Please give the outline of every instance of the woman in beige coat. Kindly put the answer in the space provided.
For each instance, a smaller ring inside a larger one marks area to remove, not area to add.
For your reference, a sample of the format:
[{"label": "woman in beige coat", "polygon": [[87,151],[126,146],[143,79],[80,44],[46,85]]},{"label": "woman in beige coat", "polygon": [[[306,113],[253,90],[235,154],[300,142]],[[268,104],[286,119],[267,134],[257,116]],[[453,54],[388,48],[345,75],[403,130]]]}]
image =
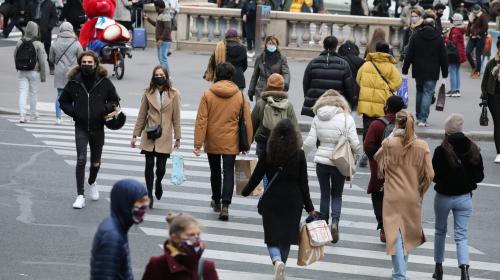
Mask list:
[{"label": "woman in beige coat", "polygon": [[422,212],[422,202],[424,194],[431,184],[434,174],[429,148],[426,142],[417,138],[414,129],[414,118],[408,111],[404,110],[396,114],[395,128],[392,137],[388,137],[383,141],[382,146],[375,156],[379,169],[379,176],[385,178],[383,207],[383,223],[387,241],[386,246],[387,254],[392,255],[393,273],[393,279],[405,279],[409,252],[425,242],[421,218]]},{"label": "woman in beige coat", "polygon": [[[155,157],[156,159],[156,171],[155,196],[159,201],[163,193],[161,181],[165,174],[167,157],[168,159],[172,150],[172,133],[176,140],[173,148],[179,148],[181,135],[180,116],[180,99],[179,92],[171,86],[168,71],[159,66],[155,66],[149,87],[143,95],[131,142],[131,147],[135,149],[136,143],[136,137],[141,136],[141,153],[145,155],[146,160],[145,167],[145,177],[148,194],[150,201],[150,208],[153,207],[152,189],[153,189]],[[147,131],[160,125],[161,132],[159,138],[151,139],[148,136]]]}]

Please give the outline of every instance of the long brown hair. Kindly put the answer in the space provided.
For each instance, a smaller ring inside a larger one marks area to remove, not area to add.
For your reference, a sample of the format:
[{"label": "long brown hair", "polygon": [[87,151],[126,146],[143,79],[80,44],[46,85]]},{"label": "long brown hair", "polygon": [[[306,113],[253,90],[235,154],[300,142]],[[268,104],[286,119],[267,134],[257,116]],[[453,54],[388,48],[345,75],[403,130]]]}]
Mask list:
[{"label": "long brown hair", "polygon": [[292,163],[296,163],[299,155],[300,148],[298,139],[298,135],[295,127],[292,122],[288,119],[284,119],[279,122],[272,131],[269,138],[266,149],[266,163],[271,166],[276,167],[284,167],[288,162]]},{"label": "long brown hair", "polygon": [[403,138],[403,149],[405,150],[409,148],[414,142],[416,138],[415,129],[414,125],[415,121],[413,116],[409,111],[405,110],[402,110],[396,114],[396,123],[400,129],[404,129],[405,131]]},{"label": "long brown hair", "polygon": [[153,70],[149,86],[146,90],[147,93],[149,94],[153,94],[158,88],[154,82],[153,80],[155,75],[155,73],[158,69],[162,69],[162,70],[164,73],[166,78],[166,82],[161,89],[162,90],[158,89],[162,92],[167,92],[170,98],[171,83],[168,71],[160,65],[157,65]]},{"label": "long brown hair", "polygon": [[385,41],[386,39],[386,32],[381,28],[376,28],[373,33],[371,39],[367,45],[366,49],[366,53],[374,52],[376,48],[376,44],[381,41]]}]

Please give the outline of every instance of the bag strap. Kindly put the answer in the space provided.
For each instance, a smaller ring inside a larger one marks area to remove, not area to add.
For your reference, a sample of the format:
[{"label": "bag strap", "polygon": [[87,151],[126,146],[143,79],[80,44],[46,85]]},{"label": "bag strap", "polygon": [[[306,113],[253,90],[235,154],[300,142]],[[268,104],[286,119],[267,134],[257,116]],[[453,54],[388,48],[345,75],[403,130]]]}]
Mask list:
[{"label": "bag strap", "polygon": [[263,192],[262,197],[267,193],[274,182],[278,176],[283,170],[283,167],[278,167],[278,169],[275,173],[271,179],[271,181],[269,181],[267,189]]},{"label": "bag strap", "polygon": [[378,73],[381,78],[382,78],[389,88],[389,90],[391,90],[392,92],[392,90],[389,85],[389,82],[387,80],[382,74],[379,69],[373,61],[370,61],[371,63],[374,67]]},{"label": "bag strap", "polygon": [[204,258],[200,258],[200,260],[198,262],[198,278],[199,280],[203,280],[204,278],[204,273],[206,260]]},{"label": "bag strap", "polygon": [[59,58],[55,64],[56,66],[60,61],[63,57],[64,57],[66,53],[76,41],[75,39],[64,51],[63,53]]}]

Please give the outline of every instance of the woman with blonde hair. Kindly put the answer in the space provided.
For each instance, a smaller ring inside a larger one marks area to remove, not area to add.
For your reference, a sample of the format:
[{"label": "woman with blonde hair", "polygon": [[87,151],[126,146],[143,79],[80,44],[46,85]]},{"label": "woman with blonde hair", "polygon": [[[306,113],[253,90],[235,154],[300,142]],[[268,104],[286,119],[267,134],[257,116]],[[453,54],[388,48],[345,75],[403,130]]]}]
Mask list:
[{"label": "woman with blonde hair", "polygon": [[[143,95],[131,142],[131,148],[136,148],[136,138],[141,136],[141,153],[145,155],[145,179],[150,201],[150,208],[153,208],[153,197],[152,192],[153,188],[155,157],[156,159],[156,172],[155,195],[158,200],[162,198],[163,191],[161,182],[166,172],[166,163],[172,151],[172,145],[175,149],[180,147],[181,130],[180,121],[180,99],[179,92],[171,86],[169,72],[161,66],[156,66],[153,71],[150,84]],[[172,136],[176,139],[174,146],[172,143]]]},{"label": "woman with blonde hair", "polygon": [[386,238],[386,253],[392,256],[393,272],[392,276],[394,280],[405,279],[409,252],[426,242],[421,220],[423,196],[428,189],[434,177],[434,172],[428,144],[424,141],[417,138],[414,126],[415,121],[413,115],[405,109],[396,114],[395,126],[393,137],[389,137],[384,140],[380,149],[375,156],[379,170],[379,177],[385,177],[383,207],[383,221]]},{"label": "woman with blonde hair", "polygon": [[328,224],[330,209],[332,218],[331,227],[333,243],[339,242],[339,233],[338,226],[340,218],[342,201],[342,196],[344,185],[346,179],[335,166],[330,157],[335,150],[337,142],[342,134],[346,134],[352,150],[359,154],[361,146],[356,130],[356,126],[354,120],[351,115],[351,110],[349,105],[345,98],[338,92],[334,90],[328,90],[317,101],[313,108],[315,114],[308,137],[304,140],[303,148],[306,155],[315,147],[317,142],[320,141],[314,159],[316,166],[316,170],[321,192],[320,211]]}]

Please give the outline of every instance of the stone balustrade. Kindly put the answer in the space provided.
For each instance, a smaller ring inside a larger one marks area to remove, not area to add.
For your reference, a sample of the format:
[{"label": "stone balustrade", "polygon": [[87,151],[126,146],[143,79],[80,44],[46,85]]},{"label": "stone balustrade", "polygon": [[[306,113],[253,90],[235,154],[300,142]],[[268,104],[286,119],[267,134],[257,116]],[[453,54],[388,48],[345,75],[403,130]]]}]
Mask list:
[{"label": "stone balustrade", "polygon": [[[363,53],[369,40],[375,28],[382,28],[387,34],[386,40],[391,46],[395,55],[398,56],[402,39],[403,25],[399,18],[387,18],[343,15],[296,13],[271,11],[270,22],[263,27],[264,33],[262,39],[267,35],[275,35],[280,42],[282,51],[289,57],[302,58],[310,58],[316,56],[322,49],[322,41],[325,37],[334,34],[338,39],[340,45],[347,40],[354,41]],[[213,52],[215,43],[224,38],[224,34],[229,27],[235,28],[241,36],[242,22],[239,9],[231,9],[195,6],[182,6],[177,18],[178,31],[174,34],[175,48],[182,50],[187,50],[199,52]],[[151,18],[155,18],[153,5],[146,5],[145,11]],[[148,31],[150,40],[154,40],[154,30],[149,26]],[[495,23],[490,23],[490,29],[495,30]],[[448,26],[449,22],[443,22],[444,27]]]}]

